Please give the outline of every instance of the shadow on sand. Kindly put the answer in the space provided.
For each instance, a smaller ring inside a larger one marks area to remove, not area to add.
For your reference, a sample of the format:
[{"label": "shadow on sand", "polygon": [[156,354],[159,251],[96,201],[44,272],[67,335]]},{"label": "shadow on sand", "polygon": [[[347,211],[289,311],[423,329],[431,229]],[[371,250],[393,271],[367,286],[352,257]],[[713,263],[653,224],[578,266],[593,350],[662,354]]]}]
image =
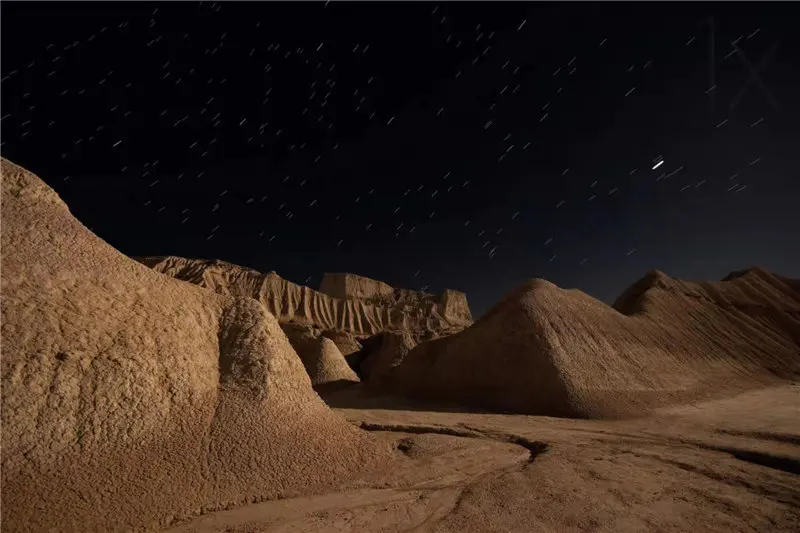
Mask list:
[{"label": "shadow on sand", "polygon": [[496,411],[491,411],[450,403],[424,401],[383,394],[369,390],[365,385],[351,382],[341,381],[314,387],[316,391],[329,407],[340,409],[360,409],[393,410],[431,412],[513,414]]}]

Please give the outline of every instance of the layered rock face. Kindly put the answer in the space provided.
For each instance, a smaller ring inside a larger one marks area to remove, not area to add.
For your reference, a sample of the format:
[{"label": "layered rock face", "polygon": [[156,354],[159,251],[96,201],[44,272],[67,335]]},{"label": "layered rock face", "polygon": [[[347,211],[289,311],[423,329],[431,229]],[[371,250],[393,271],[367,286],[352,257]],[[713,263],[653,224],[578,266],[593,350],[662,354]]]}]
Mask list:
[{"label": "layered rock face", "polygon": [[321,292],[287,281],[273,272],[262,274],[254,270],[215,260],[188,259],[170,256],[141,258],[137,260],[161,273],[211,289],[219,293],[251,297],[259,300],[282,323],[292,322],[346,333],[356,336],[370,336],[386,331],[426,332],[447,333],[459,331],[473,322],[464,294],[448,290],[440,297],[409,290],[395,289],[381,282],[349,274],[325,274]]},{"label": "layered rock face", "polygon": [[394,303],[394,289],[386,283],[368,278],[346,273],[326,273],[323,277],[319,290],[323,293],[335,298],[346,300],[363,300],[372,303]]},{"label": "layered rock face", "polygon": [[329,410],[315,394],[301,362],[273,316],[256,300],[215,293],[165,277],[120,254],[77,221],[51,188],[25,170],[2,159],[2,482],[3,532],[111,532],[150,529],[207,510],[303,492],[322,490],[363,470],[383,463],[391,452]]},{"label": "layered rock face", "polygon": [[640,414],[661,405],[719,395],[778,380],[800,378],[800,297],[796,283],[755,268],[721,282],[691,283],[675,280],[659,272],[651,273],[622,295],[613,308],[579,291],[562,289],[544,280],[533,280],[512,292],[472,326],[458,334],[418,344],[391,371],[387,384],[396,393],[518,413],[590,417],[616,417]]},{"label": "layered rock face", "polygon": [[473,320],[465,294],[461,292],[447,289],[439,296],[424,292],[405,289],[395,289],[383,282],[349,273],[325,273],[320,286],[320,292],[338,299],[360,301],[379,306],[401,309],[412,313],[419,310],[426,314],[434,314],[443,317],[448,323],[455,327],[465,327],[471,324]]}]

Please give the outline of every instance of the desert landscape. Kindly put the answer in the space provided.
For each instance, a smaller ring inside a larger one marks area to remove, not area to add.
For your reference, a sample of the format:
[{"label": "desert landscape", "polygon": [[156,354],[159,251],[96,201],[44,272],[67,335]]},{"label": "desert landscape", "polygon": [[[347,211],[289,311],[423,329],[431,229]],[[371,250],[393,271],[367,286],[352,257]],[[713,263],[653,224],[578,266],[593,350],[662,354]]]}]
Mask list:
[{"label": "desert landscape", "polygon": [[126,257],[86,228],[46,183],[23,168],[2,160],[2,532],[144,532],[251,533],[274,532],[795,532],[800,530],[800,282],[757,268],[732,273],[722,281],[686,282],[654,270],[635,282],[610,306],[585,294],[537,278],[524,283],[474,321],[466,294],[451,289],[439,294],[400,289],[353,273],[326,273],[318,290],[222,261],[173,257]]}]

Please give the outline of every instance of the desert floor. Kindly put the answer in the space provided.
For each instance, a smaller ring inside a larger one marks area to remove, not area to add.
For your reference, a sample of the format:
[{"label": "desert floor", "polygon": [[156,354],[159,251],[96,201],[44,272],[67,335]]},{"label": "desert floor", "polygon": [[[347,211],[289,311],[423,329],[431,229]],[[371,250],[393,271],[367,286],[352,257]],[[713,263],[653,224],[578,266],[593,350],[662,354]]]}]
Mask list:
[{"label": "desert floor", "polygon": [[259,503],[206,515],[167,530],[171,533],[342,532],[567,532],[580,531],[793,532],[800,531],[800,383],[758,390],[727,399],[665,409],[648,418],[620,421],[591,421],[469,412],[365,395],[358,387],[322,395],[330,405],[354,424],[372,432],[397,450],[397,461],[384,470],[327,494]]}]

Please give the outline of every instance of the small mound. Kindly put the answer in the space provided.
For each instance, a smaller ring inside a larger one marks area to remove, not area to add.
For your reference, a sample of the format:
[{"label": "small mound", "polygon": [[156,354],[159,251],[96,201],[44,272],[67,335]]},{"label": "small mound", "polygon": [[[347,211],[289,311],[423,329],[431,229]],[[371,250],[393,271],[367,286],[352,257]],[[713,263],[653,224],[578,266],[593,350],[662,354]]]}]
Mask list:
[{"label": "small mound", "polygon": [[222,295],[158,274],[119,253],[75,220],[53,190],[32,174],[2,158],[2,490],[3,532],[115,532],[150,529],[205,511],[297,493],[322,490],[382,461],[390,455],[386,448],[330,411],[314,392],[301,363],[275,319],[256,300]]},{"label": "small mound", "polygon": [[361,380],[350,367],[334,342],[330,339],[320,334],[311,327],[287,324],[282,327],[284,331],[298,354],[314,386],[348,382],[355,383]]},{"label": "small mound", "polygon": [[577,290],[564,290],[544,280],[533,280],[512,292],[471,327],[455,335],[423,343],[412,350],[392,372],[387,386],[399,393],[504,411],[558,416],[611,417],[638,415],[661,405],[727,394],[765,383],[800,377],[800,293],[779,278],[760,270],[722,282],[688,283],[654,271],[625,291],[613,308]]}]

